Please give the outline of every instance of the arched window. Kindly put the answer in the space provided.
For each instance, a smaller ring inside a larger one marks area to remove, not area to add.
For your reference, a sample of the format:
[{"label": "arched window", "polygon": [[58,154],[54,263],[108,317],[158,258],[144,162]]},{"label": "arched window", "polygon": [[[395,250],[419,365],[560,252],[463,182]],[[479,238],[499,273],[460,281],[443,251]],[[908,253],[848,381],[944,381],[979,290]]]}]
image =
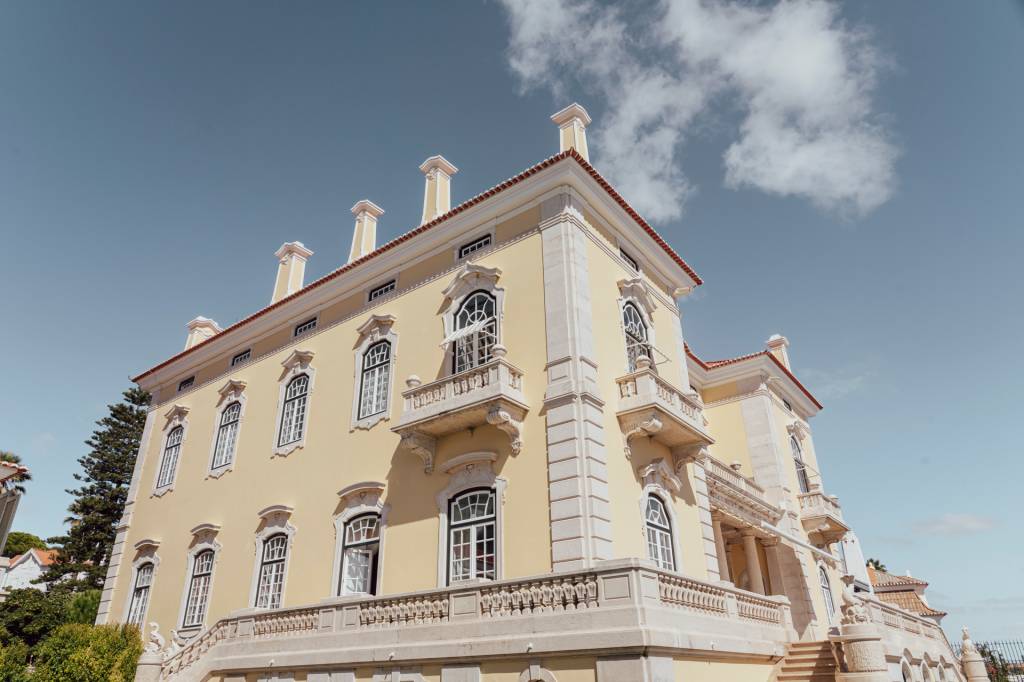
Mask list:
[{"label": "arched window", "polygon": [[303,438],[309,383],[309,377],[303,373],[290,380],[285,391],[285,398],[283,406],[278,447],[282,446],[299,441]]},{"label": "arched window", "polygon": [[241,403],[233,402],[223,410],[217,435],[214,455],[211,468],[218,469],[232,463],[236,445],[241,411]]},{"label": "arched window", "polygon": [[795,436],[791,436],[790,441],[791,449],[796,469],[799,488],[802,493],[810,492],[810,486],[807,468],[802,455],[802,449],[798,440]]},{"label": "arched window", "polygon": [[483,291],[477,291],[467,297],[460,307],[454,318],[455,331],[464,333],[454,340],[453,372],[458,373],[482,365],[492,359],[492,349],[497,340],[496,298]]},{"label": "arched window", "polygon": [[909,666],[904,662],[901,670],[903,682],[914,682],[912,672]]},{"label": "arched window", "polygon": [[176,468],[179,458],[184,429],[181,425],[173,429],[168,433],[158,475],[157,483],[157,487],[160,488],[170,485],[174,480]]},{"label": "arched window", "polygon": [[449,508],[449,569],[448,573],[449,583],[478,578],[496,579],[496,524],[495,493],[493,489],[464,492],[450,501]]},{"label": "arched window", "polygon": [[288,537],[282,533],[268,538],[263,544],[262,558],[260,566],[256,602],[256,608],[276,609],[281,606],[284,578],[288,548]]},{"label": "arched window", "polygon": [[359,402],[359,419],[383,412],[387,409],[391,362],[391,345],[388,341],[384,340],[371,345],[363,355],[363,366],[361,380]]},{"label": "arched window", "polygon": [[127,622],[141,628],[143,624],[148,604],[154,569],[154,563],[144,563],[137,568]]},{"label": "arched window", "polygon": [[829,579],[825,568],[822,565],[819,569],[819,582],[825,604],[828,619],[830,623],[834,620],[835,612],[835,608]]},{"label": "arched window", "polygon": [[201,627],[205,620],[209,596],[210,585],[212,578],[214,555],[214,550],[205,550],[195,555],[192,564],[192,572],[183,623],[183,627]]},{"label": "arched window", "polygon": [[339,586],[339,594],[374,594],[377,578],[380,535],[380,517],[376,514],[364,514],[351,519],[345,524],[342,561],[341,582]]},{"label": "arched window", "polygon": [[637,360],[641,357],[652,359],[651,350],[648,340],[648,329],[637,307],[633,303],[629,302],[623,306],[623,323],[626,336],[627,358],[628,370],[632,372],[637,370]]},{"label": "arched window", "polygon": [[673,548],[671,523],[662,500],[654,495],[648,495],[646,503],[645,515],[647,540],[649,557],[662,569],[675,570],[675,561]]}]

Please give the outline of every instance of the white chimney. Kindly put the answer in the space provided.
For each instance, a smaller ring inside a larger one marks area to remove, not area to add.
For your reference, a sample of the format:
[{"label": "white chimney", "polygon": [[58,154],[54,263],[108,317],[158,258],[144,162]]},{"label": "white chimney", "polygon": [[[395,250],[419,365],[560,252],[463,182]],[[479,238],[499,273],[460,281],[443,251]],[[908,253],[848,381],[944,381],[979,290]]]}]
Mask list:
[{"label": "white chimney", "polygon": [[275,256],[278,260],[278,269],[271,301],[273,304],[304,287],[304,271],[307,260],[314,253],[299,242],[290,242],[284,244],[275,252]]},{"label": "white chimney", "polygon": [[189,332],[186,341],[185,350],[193,347],[219,333],[223,330],[216,322],[208,318],[199,315],[187,324]]},{"label": "white chimney", "polygon": [[356,203],[351,210],[355,217],[355,225],[348,263],[350,263],[370,253],[375,250],[377,220],[385,211],[369,200],[364,199]]},{"label": "white chimney", "polygon": [[789,345],[787,338],[779,334],[773,334],[766,342],[767,350],[780,361],[787,370],[791,370],[787,349]]},{"label": "white chimney", "polygon": [[420,166],[420,170],[425,174],[425,189],[422,220],[421,225],[429,222],[435,218],[448,212],[451,208],[450,190],[451,186],[451,176],[458,172],[457,168],[442,156],[437,155],[429,158]]},{"label": "white chimney", "polygon": [[586,127],[591,123],[591,119],[586,110],[579,103],[574,103],[553,115],[551,119],[559,128],[560,152],[564,152],[570,149],[575,149],[583,158],[589,162],[589,156],[586,135]]}]

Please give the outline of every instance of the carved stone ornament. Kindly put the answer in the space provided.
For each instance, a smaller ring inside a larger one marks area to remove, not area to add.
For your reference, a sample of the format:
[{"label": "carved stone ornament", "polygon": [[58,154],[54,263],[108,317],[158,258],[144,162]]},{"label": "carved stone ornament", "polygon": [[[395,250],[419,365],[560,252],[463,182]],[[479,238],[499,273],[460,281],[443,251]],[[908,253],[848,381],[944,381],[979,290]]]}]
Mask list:
[{"label": "carved stone ornament", "polygon": [[357,330],[358,337],[356,345],[358,347],[367,339],[372,343],[384,338],[388,333],[396,321],[395,315],[380,315],[374,314],[369,317]]},{"label": "carved stone ornament", "polygon": [[434,464],[434,458],[436,446],[436,438],[414,431],[401,434],[400,447],[405,449],[417,456],[423,461],[425,473],[429,474],[433,472]]},{"label": "carved stone ornament", "polygon": [[176,425],[184,422],[190,410],[190,407],[175,404],[164,415],[168,426]]},{"label": "carved stone ornament", "polygon": [[630,442],[634,437],[641,436],[653,436],[662,430],[664,424],[653,411],[650,415],[645,418],[640,418],[626,425],[623,430],[626,444],[624,448],[624,453],[627,459],[631,459],[632,452],[631,451]]},{"label": "carved stone ornament", "polygon": [[314,356],[313,351],[303,350],[295,350],[281,363],[287,372],[297,369],[302,370],[307,369]]},{"label": "carved stone ornament", "polygon": [[642,277],[633,277],[620,280],[617,283],[622,299],[632,299],[641,305],[648,316],[651,316],[657,308],[653,293]]},{"label": "carved stone ornament", "polygon": [[657,458],[648,464],[639,468],[637,472],[642,482],[646,485],[653,485],[669,491],[673,494],[677,494],[682,488],[682,482],[669,465],[661,458]]},{"label": "carved stone ornament", "polygon": [[797,420],[787,426],[787,430],[789,434],[797,438],[798,440],[803,441],[809,434],[809,428],[807,424],[801,420]]},{"label": "carved stone ornament", "polygon": [[231,402],[240,398],[247,385],[244,381],[229,379],[218,391],[221,397],[218,404]]},{"label": "carved stone ornament", "polygon": [[843,616],[841,623],[844,625],[853,625],[867,623],[871,621],[867,610],[861,600],[855,596],[853,586],[855,579],[854,575],[846,574],[841,577],[844,587],[841,596],[842,602],[841,611]]},{"label": "carved stone ornament", "polygon": [[447,312],[454,302],[458,301],[471,292],[480,289],[492,291],[497,288],[496,284],[502,273],[499,268],[491,268],[470,262],[467,262],[457,271],[453,280],[442,292],[446,303],[442,312]]},{"label": "carved stone ornament", "polygon": [[494,426],[508,435],[511,442],[511,450],[513,455],[518,455],[522,447],[521,432],[522,422],[516,419],[507,411],[502,409],[498,405],[490,408],[486,416],[487,423]]},{"label": "carved stone ornament", "polygon": [[967,626],[962,626],[962,637],[961,652],[967,654],[977,654],[978,650],[976,646],[973,642],[970,636],[969,630]]}]

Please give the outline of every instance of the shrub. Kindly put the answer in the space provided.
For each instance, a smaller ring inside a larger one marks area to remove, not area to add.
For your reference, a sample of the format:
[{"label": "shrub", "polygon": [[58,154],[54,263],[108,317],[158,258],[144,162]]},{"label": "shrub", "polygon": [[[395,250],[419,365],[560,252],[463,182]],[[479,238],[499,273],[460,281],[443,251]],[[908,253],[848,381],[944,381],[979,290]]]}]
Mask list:
[{"label": "shrub", "polygon": [[28,682],[30,678],[26,670],[29,653],[28,646],[20,642],[15,642],[0,649],[0,682]]},{"label": "shrub", "polygon": [[31,682],[130,682],[134,680],[136,665],[143,648],[138,629],[132,626],[68,624],[61,627],[38,647],[36,661],[37,668]]},{"label": "shrub", "polygon": [[66,594],[48,594],[33,588],[12,590],[0,607],[0,643],[7,645],[20,641],[26,644],[30,647],[34,647],[54,630],[65,622],[68,597]]}]

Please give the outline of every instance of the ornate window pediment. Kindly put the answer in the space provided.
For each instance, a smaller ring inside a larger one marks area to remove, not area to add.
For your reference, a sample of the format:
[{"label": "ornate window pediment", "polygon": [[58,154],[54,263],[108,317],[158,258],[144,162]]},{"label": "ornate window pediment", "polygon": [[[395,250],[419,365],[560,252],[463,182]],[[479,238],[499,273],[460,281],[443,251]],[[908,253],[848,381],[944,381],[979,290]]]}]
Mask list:
[{"label": "ornate window pediment", "polygon": [[218,391],[221,397],[217,405],[234,401],[241,398],[247,385],[244,381],[229,379]]},{"label": "ornate window pediment", "polygon": [[356,346],[357,348],[367,342],[372,343],[387,337],[392,327],[396,321],[396,317],[390,314],[382,315],[373,314],[356,330],[358,335]]},{"label": "ornate window pediment", "polygon": [[639,277],[623,278],[617,282],[622,299],[630,299],[640,304],[648,318],[653,314],[657,307],[653,293],[648,285],[643,278]]},{"label": "ornate window pediment", "polygon": [[654,485],[670,492],[674,495],[678,494],[682,488],[682,482],[670,466],[661,458],[657,458],[646,465],[639,467],[637,472],[642,482],[646,485]]},{"label": "ornate window pediment", "polygon": [[184,424],[189,413],[190,407],[175,404],[164,415],[166,420],[165,431],[169,430],[177,426]]},{"label": "ornate window pediment", "polygon": [[790,435],[801,441],[805,440],[810,433],[809,426],[801,420],[797,420],[787,425],[787,430]]},{"label": "ornate window pediment", "polygon": [[295,350],[281,363],[285,370],[285,375],[291,372],[301,371],[308,368],[314,356],[314,352],[306,350]]},{"label": "ornate window pediment", "polygon": [[450,313],[467,294],[480,289],[491,291],[498,290],[497,283],[502,271],[498,268],[490,268],[474,263],[466,263],[457,271],[453,280],[442,292],[445,300],[442,313]]}]

